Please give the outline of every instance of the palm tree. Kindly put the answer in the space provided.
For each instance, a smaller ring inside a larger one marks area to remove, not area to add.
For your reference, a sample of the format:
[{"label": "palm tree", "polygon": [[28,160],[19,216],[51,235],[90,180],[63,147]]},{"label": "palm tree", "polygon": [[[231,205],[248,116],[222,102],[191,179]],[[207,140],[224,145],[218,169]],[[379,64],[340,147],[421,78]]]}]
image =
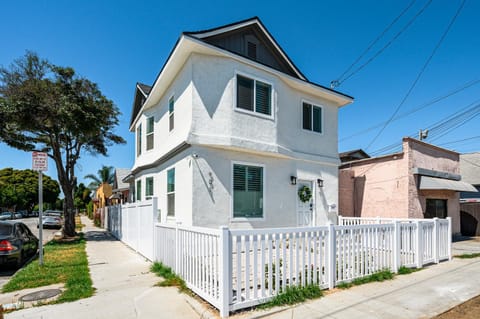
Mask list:
[{"label": "palm tree", "polygon": [[89,174],[84,177],[86,179],[90,179],[93,181],[87,187],[93,190],[97,189],[100,185],[105,183],[112,184],[113,184],[115,175],[114,174],[114,170],[113,166],[108,166],[102,165],[102,168],[97,171],[97,176],[93,174]]}]

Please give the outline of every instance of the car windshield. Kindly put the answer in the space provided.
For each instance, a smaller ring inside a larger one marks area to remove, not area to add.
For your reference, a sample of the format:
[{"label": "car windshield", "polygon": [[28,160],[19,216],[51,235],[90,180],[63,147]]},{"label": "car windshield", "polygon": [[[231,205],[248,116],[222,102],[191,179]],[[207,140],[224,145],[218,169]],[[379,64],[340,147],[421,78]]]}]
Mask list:
[{"label": "car windshield", "polygon": [[11,235],[12,233],[12,225],[6,224],[0,224],[0,235],[4,236],[7,235]]}]

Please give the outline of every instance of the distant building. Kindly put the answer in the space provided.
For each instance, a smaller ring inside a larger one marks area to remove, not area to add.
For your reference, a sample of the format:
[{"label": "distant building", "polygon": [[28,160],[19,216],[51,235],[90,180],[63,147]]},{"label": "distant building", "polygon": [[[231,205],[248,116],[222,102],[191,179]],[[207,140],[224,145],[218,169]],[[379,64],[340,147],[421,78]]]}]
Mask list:
[{"label": "distant building", "polygon": [[130,184],[123,181],[130,173],[130,169],[120,168],[115,168],[114,179],[112,190],[112,195],[110,196],[111,204],[123,204],[129,202]]},{"label": "distant building", "polygon": [[460,173],[459,154],[412,138],[403,138],[403,150],[397,153],[373,158],[368,158],[342,163],[339,173],[339,214],[343,216],[366,217],[415,218],[441,218],[452,217],[452,230],[454,234],[460,234],[460,210],[459,195],[461,191],[475,192],[477,190],[472,185],[463,181]]},{"label": "distant building", "polygon": [[[480,192],[474,193],[468,192],[462,192],[460,195],[460,199],[461,231],[464,236],[480,236]],[[465,154],[460,155],[460,171],[462,175],[462,180],[463,180],[473,185],[479,192],[480,190],[480,152]]]}]

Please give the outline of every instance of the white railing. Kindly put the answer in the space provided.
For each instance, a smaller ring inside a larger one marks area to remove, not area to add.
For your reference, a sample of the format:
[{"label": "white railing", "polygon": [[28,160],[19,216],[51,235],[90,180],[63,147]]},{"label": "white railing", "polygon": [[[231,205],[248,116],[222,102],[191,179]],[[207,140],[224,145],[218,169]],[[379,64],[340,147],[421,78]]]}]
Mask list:
[{"label": "white railing", "polygon": [[387,269],[397,273],[400,266],[421,267],[427,263],[435,263],[451,257],[451,220],[389,220],[374,224],[367,220],[340,218],[340,222],[352,224],[335,226],[239,230],[222,227],[218,230],[198,227],[187,227],[177,224],[157,223],[156,199],[148,203],[144,202],[109,209],[108,226],[114,235],[153,261],[161,262],[169,267],[184,280],[189,288],[219,310],[222,317],[226,317],[232,311],[264,303],[283,291],[289,286],[302,286],[313,284],[325,289]]},{"label": "white railing", "polygon": [[400,237],[401,265],[409,267],[421,267],[426,264],[433,263],[437,263],[442,260],[451,259],[451,218],[441,219],[436,218],[428,219],[380,218],[343,217],[339,215],[339,225],[363,225],[393,223],[400,223]]}]

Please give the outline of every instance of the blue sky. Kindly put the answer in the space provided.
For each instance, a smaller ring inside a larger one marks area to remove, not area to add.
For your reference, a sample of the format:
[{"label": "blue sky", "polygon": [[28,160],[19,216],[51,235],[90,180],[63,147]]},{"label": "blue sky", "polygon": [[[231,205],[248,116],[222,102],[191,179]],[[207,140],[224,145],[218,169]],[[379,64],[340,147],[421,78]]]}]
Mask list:
[{"label": "blue sky", "polygon": [[[99,84],[102,92],[120,108],[122,115],[116,132],[126,138],[127,144],[109,148],[109,157],[84,155],[80,161],[76,173],[81,182],[88,173],[95,173],[103,165],[130,168],[134,161],[134,136],[128,129],[135,83],[140,82],[152,84],[181,32],[207,29],[252,17],[258,16],[301,71],[312,81],[327,86],[341,75],[364,50],[412,1],[241,1],[71,1],[20,0],[0,2],[2,39],[0,54],[0,65],[6,66],[30,49],[58,65],[71,66],[81,75]],[[338,90],[354,97],[355,103],[339,110],[339,151],[362,148],[374,154],[385,146],[401,142],[402,137],[432,126],[470,105],[478,105],[480,97],[480,42],[478,20],[480,1],[467,1],[459,16],[409,96],[398,111],[401,115],[461,88],[459,92],[389,124],[379,137],[372,143],[380,128],[361,134],[357,134],[388,119],[400,104],[448,25],[462,0],[436,0],[374,60],[342,84]],[[479,131],[480,117],[475,117],[456,129],[434,140],[425,141],[461,152],[479,151]],[[416,0],[410,8],[360,62],[366,61],[391,40],[428,1]],[[0,143],[0,168],[9,167],[24,169],[31,167],[31,154],[14,150]],[[48,175],[56,177],[54,165],[51,161]]]}]

